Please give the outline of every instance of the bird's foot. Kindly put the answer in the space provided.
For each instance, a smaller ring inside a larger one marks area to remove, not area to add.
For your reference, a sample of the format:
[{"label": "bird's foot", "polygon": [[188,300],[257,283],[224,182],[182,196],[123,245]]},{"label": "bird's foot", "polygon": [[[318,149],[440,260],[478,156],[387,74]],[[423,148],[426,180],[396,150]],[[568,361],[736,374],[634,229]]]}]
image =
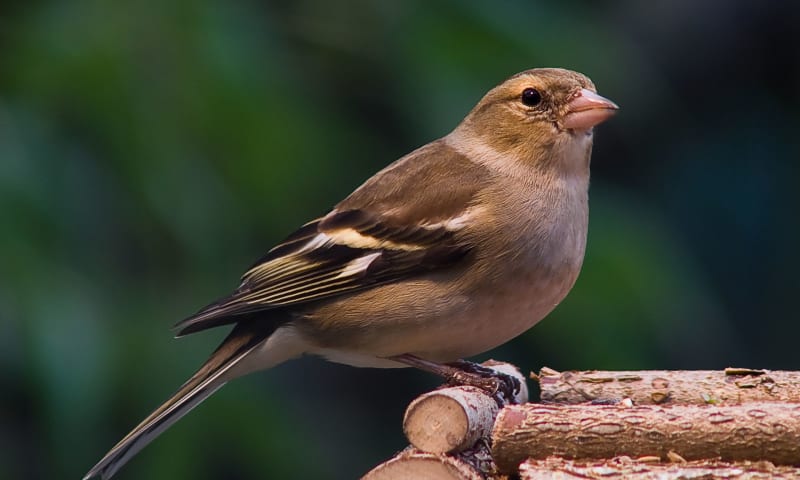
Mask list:
[{"label": "bird's foot", "polygon": [[500,406],[517,403],[517,395],[521,389],[521,383],[517,378],[497,371],[491,368],[471,362],[460,360],[446,364],[440,364],[409,354],[404,354],[389,358],[398,362],[433,373],[443,378],[451,385],[463,385],[476,387],[485,391],[495,399]]},{"label": "bird's foot", "polygon": [[521,385],[518,379],[514,377],[476,363],[463,360],[459,360],[445,365],[452,368],[452,374],[447,376],[448,382],[457,385],[467,385],[476,387],[486,391],[496,399],[500,404],[515,403],[516,396],[520,391]]}]

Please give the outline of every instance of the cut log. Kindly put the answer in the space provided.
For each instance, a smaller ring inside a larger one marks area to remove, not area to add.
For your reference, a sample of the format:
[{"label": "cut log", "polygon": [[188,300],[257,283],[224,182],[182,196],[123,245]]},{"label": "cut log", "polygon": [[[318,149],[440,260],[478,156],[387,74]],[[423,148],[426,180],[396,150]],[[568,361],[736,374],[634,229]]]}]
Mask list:
[{"label": "cut log", "polygon": [[413,449],[407,449],[391,459],[379,465],[365,475],[361,480],[394,480],[417,479],[444,480],[483,480],[485,477],[473,467],[459,458],[442,454],[435,454],[423,452]]},{"label": "cut log", "polygon": [[493,476],[496,471],[487,440],[491,433],[495,418],[501,407],[512,404],[528,402],[528,391],[525,378],[519,370],[511,364],[489,360],[481,365],[518,378],[521,388],[513,398],[506,398],[500,391],[493,396],[478,388],[467,386],[446,387],[421,395],[410,404],[405,414],[403,424],[404,432],[412,445],[389,460],[379,465],[365,475],[363,480],[395,480],[415,479],[446,480],[482,480]]},{"label": "cut log", "polygon": [[539,382],[542,403],[575,404],[591,402],[600,403],[616,403],[628,397],[635,405],[672,404],[736,404],[750,402],[779,401],[784,402],[800,402],[800,372],[758,370],[733,368],[717,371],[608,371],[560,372],[544,367],[538,375],[531,376]]},{"label": "cut log", "polygon": [[[411,445],[424,452],[439,453],[448,453],[457,452],[470,448],[482,437],[488,438],[491,433],[494,422],[501,405],[509,403],[509,399],[499,396],[492,397],[485,391],[475,387],[459,386],[439,389],[422,395],[413,401],[406,410],[403,423],[403,430]],[[490,361],[482,364],[498,371],[515,377],[519,380],[522,387],[512,402],[519,403],[526,402],[528,393],[524,377],[516,368],[510,365]]]},{"label": "cut log", "polygon": [[408,447],[391,459],[379,465],[365,475],[361,480],[405,480],[409,479],[452,480],[484,480],[488,478],[495,478],[496,468],[491,458],[489,447],[485,441],[481,441],[472,448],[454,455],[438,454],[420,451],[412,447]]},{"label": "cut log", "polygon": [[800,468],[784,466],[776,466],[769,462],[742,462],[730,463],[710,460],[684,463],[655,463],[635,460],[628,457],[617,457],[612,459],[599,461],[577,461],[554,457],[543,460],[527,460],[520,465],[519,474],[521,480],[587,480],[591,479],[604,480],[675,480],[723,478],[727,480],[764,479],[800,479]]},{"label": "cut log", "polygon": [[691,460],[720,458],[725,461],[761,460],[784,465],[800,465],[800,404],[752,403],[738,406],[671,406],[545,405],[531,404],[506,406],[498,415],[492,435],[492,454],[500,473],[512,473],[527,458],[542,459],[555,455],[571,459],[598,459],[624,455],[632,457],[653,456],[666,460],[671,456]]},{"label": "cut log", "polygon": [[406,411],[403,423],[403,430],[411,445],[424,452],[439,453],[457,452],[473,446],[477,440],[490,434],[499,408],[496,400],[478,388],[465,386],[446,388],[424,394],[413,401]]}]

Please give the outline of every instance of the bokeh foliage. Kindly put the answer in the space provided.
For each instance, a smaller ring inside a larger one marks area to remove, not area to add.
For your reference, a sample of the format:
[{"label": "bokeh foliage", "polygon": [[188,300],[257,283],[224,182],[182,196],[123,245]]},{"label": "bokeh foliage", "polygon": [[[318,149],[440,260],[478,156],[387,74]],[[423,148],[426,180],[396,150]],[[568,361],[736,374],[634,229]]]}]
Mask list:
[{"label": "bokeh foliage", "polygon": [[[563,66],[590,74],[601,92],[622,106],[619,116],[597,130],[593,163],[590,240],[584,270],[572,294],[545,323],[489,355],[514,361],[524,368],[718,368],[730,365],[799,369],[797,316],[800,179],[800,50],[795,37],[800,11],[792,2],[674,1],[638,2],[329,1],[263,2],[95,2],[6,1],[0,9],[0,410],[0,478],[76,478],[195,369],[225,332],[209,333],[173,341],[167,327],[237,284],[238,274],[282,236],[327,209],[375,171],[411,149],[448,132],[488,88],[512,73],[535,66]],[[406,402],[436,381],[420,372],[360,370],[304,359],[231,384],[153,444],[122,471],[119,478],[354,478],[404,445],[399,422]]]}]

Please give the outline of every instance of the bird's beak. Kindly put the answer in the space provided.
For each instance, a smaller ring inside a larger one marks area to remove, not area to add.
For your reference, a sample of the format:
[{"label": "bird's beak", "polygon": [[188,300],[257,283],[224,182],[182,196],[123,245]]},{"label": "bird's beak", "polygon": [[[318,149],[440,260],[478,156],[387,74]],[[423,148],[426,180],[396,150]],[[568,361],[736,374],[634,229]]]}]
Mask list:
[{"label": "bird's beak", "polygon": [[615,103],[585,88],[579,91],[578,95],[567,104],[567,112],[563,124],[566,129],[587,130],[611,117],[619,108]]}]

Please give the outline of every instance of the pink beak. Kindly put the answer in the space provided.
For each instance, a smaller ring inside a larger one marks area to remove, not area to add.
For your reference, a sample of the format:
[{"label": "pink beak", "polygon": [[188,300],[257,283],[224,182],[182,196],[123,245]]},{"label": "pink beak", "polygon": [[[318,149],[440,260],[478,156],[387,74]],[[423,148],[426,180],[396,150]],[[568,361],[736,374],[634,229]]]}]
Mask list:
[{"label": "pink beak", "polygon": [[615,103],[585,88],[580,90],[579,95],[568,103],[568,111],[563,123],[564,127],[568,129],[583,130],[587,130],[606,120],[614,114],[619,108]]}]

